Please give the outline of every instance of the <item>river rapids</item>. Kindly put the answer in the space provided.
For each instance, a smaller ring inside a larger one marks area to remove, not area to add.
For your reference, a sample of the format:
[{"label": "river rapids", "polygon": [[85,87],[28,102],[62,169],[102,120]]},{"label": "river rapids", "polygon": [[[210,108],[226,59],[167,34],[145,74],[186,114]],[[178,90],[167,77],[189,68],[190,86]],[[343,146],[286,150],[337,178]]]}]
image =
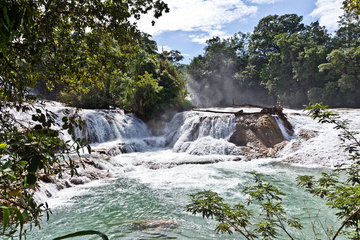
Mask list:
[{"label": "river rapids", "polygon": [[[85,137],[91,144],[93,152],[84,155],[94,164],[88,169],[80,170],[81,175],[73,179],[68,176],[51,183],[41,183],[35,199],[39,202],[47,202],[53,213],[48,221],[43,220],[41,229],[34,229],[28,234],[28,239],[52,239],[75,231],[94,230],[103,232],[111,239],[240,239],[240,235],[221,235],[215,233],[216,221],[195,216],[185,211],[185,205],[190,202],[189,194],[204,190],[212,190],[219,193],[228,204],[244,203],[246,197],[242,191],[244,187],[253,184],[250,171],[254,171],[264,174],[265,179],[277,186],[286,194],[283,198],[286,209],[292,216],[300,218],[305,227],[303,231],[294,233],[297,239],[314,239],[314,230],[320,238],[326,237],[324,229],[335,228],[340,224],[334,215],[335,211],[327,208],[323,200],[313,196],[296,186],[296,176],[307,174],[319,176],[322,171],[328,171],[338,164],[347,162],[347,156],[337,130],[331,124],[321,124],[312,119],[300,110],[284,109],[285,114],[295,130],[290,136],[278,118],[277,122],[284,138],[281,149],[270,157],[255,155],[244,155],[244,149],[228,141],[235,128],[235,115],[204,112],[189,111],[176,114],[173,118],[162,130],[162,136],[153,136],[147,125],[131,114],[126,114],[120,110],[80,110],[80,114],[85,122],[86,127],[76,132],[77,137]],[[351,120],[350,127],[354,129],[360,129],[360,110],[350,109],[334,109],[342,118]],[[169,227],[155,227],[143,228],[139,227],[133,222],[155,220],[171,220],[173,224]],[[65,107],[58,103],[49,103],[47,107],[60,115]],[[99,239],[87,236],[78,239]]]}]

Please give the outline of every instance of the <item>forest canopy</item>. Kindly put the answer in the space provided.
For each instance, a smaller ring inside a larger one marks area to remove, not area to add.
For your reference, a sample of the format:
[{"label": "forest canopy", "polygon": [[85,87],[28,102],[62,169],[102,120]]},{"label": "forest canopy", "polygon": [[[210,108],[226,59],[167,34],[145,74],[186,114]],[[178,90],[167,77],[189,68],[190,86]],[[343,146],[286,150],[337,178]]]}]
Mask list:
[{"label": "forest canopy", "polygon": [[[39,94],[48,99],[61,101],[73,106],[87,108],[99,108],[120,107],[135,113],[141,117],[148,117],[161,105],[173,105],[177,102],[182,102],[185,94],[184,79],[176,70],[173,63],[182,58],[171,58],[177,55],[172,53],[166,55],[157,53],[156,43],[147,35],[138,30],[135,23],[131,22],[129,18],[139,19],[142,14],[153,13],[154,21],[164,13],[169,12],[168,6],[162,1],[139,0],[135,1],[92,1],[2,1],[0,6],[2,11],[0,32],[1,36],[0,46],[1,82],[3,96],[8,95],[15,87],[20,94],[27,92]],[[146,94],[141,94],[146,87]]]},{"label": "forest canopy", "polygon": [[302,22],[302,17],[295,14],[275,15],[270,15],[260,20],[251,34],[240,33],[226,39],[215,37],[207,41],[204,53],[193,59],[186,69],[191,77],[189,88],[196,105],[201,106],[227,106],[233,103],[242,104],[246,103],[253,104],[274,105],[278,102],[287,107],[296,108],[301,108],[310,102],[325,102],[331,107],[360,107],[359,97],[360,93],[360,26],[359,17],[356,13],[356,4],[340,18],[338,30],[331,34],[317,22],[307,25]]}]

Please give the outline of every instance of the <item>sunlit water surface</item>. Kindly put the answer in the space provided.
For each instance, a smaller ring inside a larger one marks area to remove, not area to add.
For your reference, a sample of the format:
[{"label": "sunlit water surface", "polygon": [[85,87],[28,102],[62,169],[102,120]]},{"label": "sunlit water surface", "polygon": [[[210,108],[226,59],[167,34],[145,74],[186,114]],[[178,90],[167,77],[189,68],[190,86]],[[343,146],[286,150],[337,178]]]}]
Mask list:
[{"label": "sunlit water surface", "polygon": [[[265,179],[278,187],[284,193],[283,200],[287,212],[291,216],[299,218],[304,226],[304,230],[292,232],[296,239],[328,239],[326,232],[340,225],[335,216],[336,211],[326,207],[324,200],[313,196],[296,186],[296,178],[302,174],[320,176],[322,171],[327,171],[336,164],[346,160],[346,156],[337,137],[338,132],[334,131],[332,126],[321,125],[303,115],[299,115],[297,111],[287,110],[294,115],[288,115],[295,128],[295,135],[277,158],[257,159],[250,161],[235,161],[237,156],[231,155],[206,154],[202,156],[192,155],[186,152],[176,152],[172,149],[163,147],[161,138],[157,139],[157,146],[143,147],[140,152],[135,152],[117,155],[110,160],[108,169],[115,177],[111,179],[91,182],[87,184],[66,189],[60,191],[52,197],[46,199],[53,211],[49,221],[43,221],[40,229],[33,229],[27,239],[50,239],[78,231],[93,230],[104,232],[111,239],[241,239],[240,234],[226,235],[217,234],[214,230],[216,226],[216,221],[212,219],[204,219],[199,215],[194,216],[185,211],[185,205],[191,202],[189,194],[204,190],[212,190],[219,193],[228,204],[245,203],[246,197],[243,192],[245,186],[254,185],[252,175],[248,172],[253,171],[264,174]],[[157,229],[137,229],[132,222],[151,219],[173,219],[179,225],[173,228]],[[292,147],[301,129],[315,130],[319,135],[302,144],[300,148]],[[353,128],[358,128],[360,124],[359,118],[360,112],[356,110],[342,110],[342,114],[353,120]],[[101,239],[96,236],[85,236],[72,239]],[[255,207],[253,212],[258,213],[259,209]],[[283,235],[278,239],[289,239]],[[220,138],[213,141],[218,145]],[[180,125],[185,123],[187,119],[183,119]],[[225,122],[229,129],[229,121]],[[100,145],[93,144],[95,148]]]}]

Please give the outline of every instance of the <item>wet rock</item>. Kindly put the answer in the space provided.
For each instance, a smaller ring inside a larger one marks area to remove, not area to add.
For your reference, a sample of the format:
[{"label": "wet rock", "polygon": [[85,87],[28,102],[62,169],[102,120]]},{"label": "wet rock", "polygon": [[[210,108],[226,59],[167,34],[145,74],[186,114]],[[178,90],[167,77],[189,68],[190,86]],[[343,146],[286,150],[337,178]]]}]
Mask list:
[{"label": "wet rock", "polygon": [[44,182],[49,183],[53,182],[53,178],[51,176],[47,175],[43,175],[43,177],[42,175],[40,179]]},{"label": "wet rock", "polygon": [[120,154],[127,153],[127,147],[125,143],[118,143],[118,144],[112,147],[106,148],[93,149],[92,152],[92,154],[98,155],[115,156]]},{"label": "wet rock", "polygon": [[271,147],[285,140],[280,129],[275,119],[268,115],[254,114],[252,115],[246,115],[236,118],[236,125],[235,130],[231,137],[230,136],[230,141],[238,146],[249,146],[253,148],[257,148],[261,149],[265,147]]},{"label": "wet rock", "polygon": [[[41,180],[46,184],[54,184],[57,191],[64,190],[62,189],[73,187],[84,184],[89,183],[90,181],[103,179],[103,180],[107,179],[114,178],[111,172],[103,167],[103,165],[97,163],[97,161],[94,162],[92,159],[88,158],[73,159],[75,165],[81,166],[77,170],[77,174],[73,176],[71,175],[70,170],[67,164],[63,163],[62,167],[64,171],[61,176],[55,176],[51,177],[51,180],[43,176]],[[46,192],[45,193],[49,198],[54,194]],[[98,169],[100,168],[105,170]]]},{"label": "wet rock", "polygon": [[52,194],[47,190],[46,189],[45,193],[47,197],[52,197]]},{"label": "wet rock", "polygon": [[68,188],[72,187],[72,183],[71,185],[70,181],[66,180],[65,180],[64,184],[65,182],[65,187]]},{"label": "wet rock", "polygon": [[76,177],[74,177],[70,179],[70,182],[75,185],[81,185],[86,183],[90,181],[87,179]]},{"label": "wet rock", "polygon": [[[285,140],[283,135],[277,122],[274,117],[266,114],[252,114],[250,115],[241,115],[236,118],[236,124],[234,133],[230,137],[229,141],[240,147],[245,158],[249,160],[251,159],[263,157],[275,157],[280,150],[284,148],[287,143]],[[292,129],[288,129],[288,133],[292,133]],[[286,125],[291,125],[288,121]]]},{"label": "wet rock", "polygon": [[301,129],[298,135],[300,139],[307,141],[308,140],[317,136],[318,136],[317,132],[305,129]]},{"label": "wet rock", "polygon": [[139,221],[133,222],[134,227],[142,229],[147,229],[152,228],[159,229],[159,228],[163,229],[176,227],[178,225],[175,220],[171,219],[159,220],[154,219],[150,219],[150,220]]},{"label": "wet rock", "polygon": [[65,188],[65,186],[60,182],[55,182],[56,187],[58,191],[59,191]]}]

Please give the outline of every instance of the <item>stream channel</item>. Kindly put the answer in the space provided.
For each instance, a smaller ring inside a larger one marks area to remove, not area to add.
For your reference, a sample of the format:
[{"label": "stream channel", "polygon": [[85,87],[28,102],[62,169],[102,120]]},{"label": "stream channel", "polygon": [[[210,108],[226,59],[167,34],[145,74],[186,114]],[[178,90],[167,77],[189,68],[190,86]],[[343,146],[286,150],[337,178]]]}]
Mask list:
[{"label": "stream channel", "polygon": [[[47,240],[77,231],[94,230],[103,232],[111,239],[241,239],[240,234],[224,235],[215,233],[216,221],[212,219],[203,219],[201,215],[193,215],[185,211],[185,205],[191,202],[189,194],[204,190],[212,190],[218,193],[228,204],[245,203],[246,197],[243,192],[244,187],[254,185],[250,170],[264,174],[265,179],[281,189],[285,194],[283,198],[285,209],[291,216],[299,218],[304,226],[304,230],[295,232],[296,239],[315,239],[314,231],[319,239],[327,239],[324,229],[336,228],[340,225],[335,216],[336,211],[326,207],[324,200],[313,196],[296,186],[296,177],[304,174],[318,176],[324,171],[330,171],[336,164],[348,161],[346,153],[338,136],[339,132],[333,129],[333,125],[317,123],[301,111],[284,109],[294,129],[293,136],[284,135],[287,144],[273,157],[264,157],[245,160],[239,157],[239,149],[227,140],[234,130],[234,116],[226,115],[204,122],[204,117],[217,115],[213,113],[186,112],[177,114],[164,130],[164,136],[152,136],[150,131],[142,121],[131,115],[127,115],[121,112],[107,112],[99,110],[82,110],[82,116],[87,122],[87,130],[77,133],[92,141],[92,149],[109,149],[120,144],[126,149],[126,153],[114,151],[108,159],[92,158],[104,170],[112,177],[92,181],[84,180],[85,184],[75,185],[70,183],[70,187],[60,190],[53,184],[42,184],[37,196],[39,202],[47,201],[53,213],[49,221],[43,220],[40,229],[35,229],[28,235],[28,239],[42,239]],[[170,218],[177,226],[152,228],[140,228],[132,223],[150,219],[166,220]],[[351,128],[360,129],[360,110],[341,109],[336,111],[344,118],[352,120]],[[72,239],[101,239],[94,235]],[[52,110],[60,112],[63,107],[55,103]],[[303,138],[304,133],[310,133],[311,137]],[[288,239],[285,235],[278,239]]]}]

